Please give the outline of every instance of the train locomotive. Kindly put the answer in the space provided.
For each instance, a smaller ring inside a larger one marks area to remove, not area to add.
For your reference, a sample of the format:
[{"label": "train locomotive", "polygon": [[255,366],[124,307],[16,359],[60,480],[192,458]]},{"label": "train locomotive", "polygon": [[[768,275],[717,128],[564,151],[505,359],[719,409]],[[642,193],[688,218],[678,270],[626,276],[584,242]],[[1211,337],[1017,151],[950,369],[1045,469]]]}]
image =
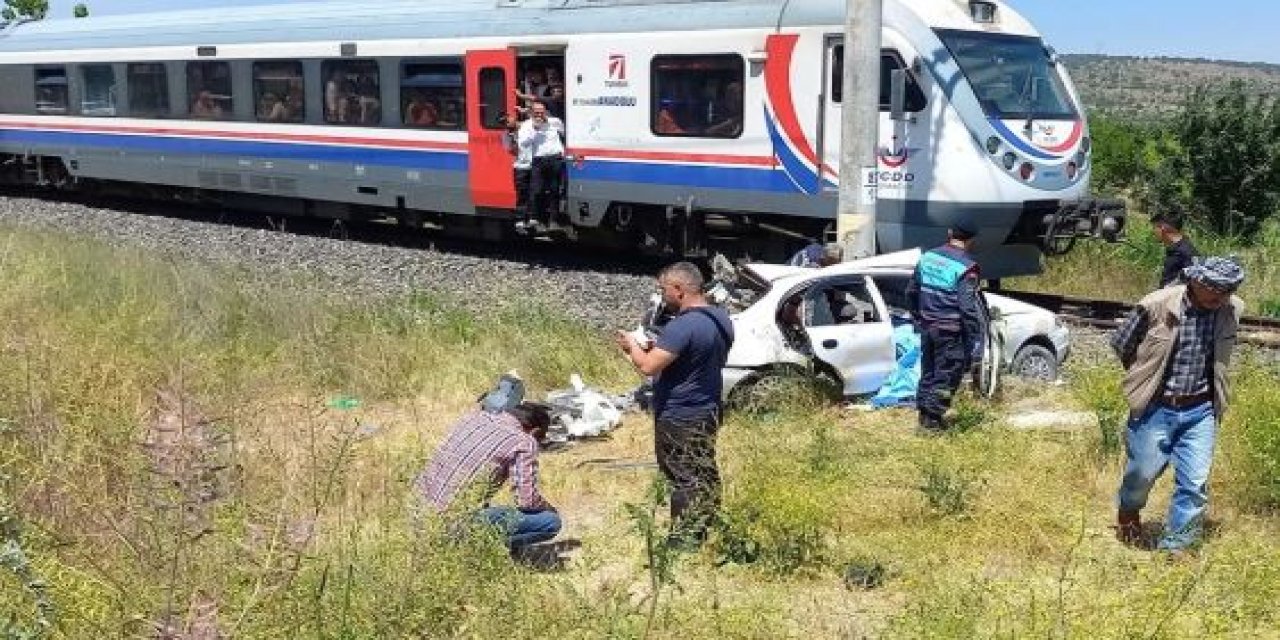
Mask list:
[{"label": "train locomotive", "polygon": [[[516,194],[504,120],[517,114],[519,84],[535,73],[562,86],[566,177],[549,233],[558,240],[693,257],[717,251],[769,260],[834,232],[839,162],[844,0],[456,0],[446,3],[388,0],[379,3],[319,2],[212,10],[188,10],[5,25],[0,41],[0,181],[67,189],[99,190],[293,215],[429,226],[503,242],[514,238]],[[1083,107],[1064,67],[1030,24],[1003,2],[978,0],[884,0],[877,249],[888,252],[938,243],[951,222],[963,216],[982,230],[976,253],[988,278],[1039,273],[1045,255],[1067,251],[1079,237],[1114,239],[1124,226],[1122,205],[1088,196],[1092,147]]]}]

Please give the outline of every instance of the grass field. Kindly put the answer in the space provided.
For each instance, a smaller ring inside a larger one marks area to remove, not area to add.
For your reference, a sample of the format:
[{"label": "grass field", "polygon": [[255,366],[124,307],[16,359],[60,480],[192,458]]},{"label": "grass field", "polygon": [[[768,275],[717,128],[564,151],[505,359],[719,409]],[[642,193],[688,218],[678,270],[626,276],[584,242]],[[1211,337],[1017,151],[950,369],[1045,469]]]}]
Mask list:
[{"label": "grass field", "polygon": [[[1236,406],[1223,430],[1214,478],[1211,536],[1194,561],[1174,564],[1115,542],[1108,527],[1120,467],[1118,371],[1083,357],[1071,366],[1069,387],[1010,388],[998,405],[963,404],[968,430],[938,440],[914,437],[909,413],[854,413],[819,403],[801,387],[788,394],[780,411],[731,416],[722,431],[720,459],[726,481],[724,526],[703,553],[675,558],[647,551],[646,538],[662,533],[664,517],[651,468],[601,464],[600,459],[642,463],[651,459],[651,425],[633,415],[613,437],[543,456],[545,491],[567,518],[566,537],[582,541],[564,571],[545,573],[515,566],[492,540],[450,541],[432,525],[412,526],[410,482],[455,416],[502,371],[518,368],[538,394],[563,385],[572,371],[605,390],[622,390],[638,382],[608,341],[541,306],[479,319],[430,294],[377,304],[320,295],[304,276],[285,282],[126,252],[58,236],[0,231],[0,636],[214,638],[636,638],[1085,637],[1090,638],[1279,637],[1280,621],[1280,399],[1273,393],[1280,376],[1257,359],[1241,363]],[[1098,426],[1017,430],[1005,418],[1049,409],[1091,412]],[[1148,516],[1158,520],[1167,501],[1168,479],[1159,485]],[[331,407],[343,396],[361,399],[358,408]]]}]

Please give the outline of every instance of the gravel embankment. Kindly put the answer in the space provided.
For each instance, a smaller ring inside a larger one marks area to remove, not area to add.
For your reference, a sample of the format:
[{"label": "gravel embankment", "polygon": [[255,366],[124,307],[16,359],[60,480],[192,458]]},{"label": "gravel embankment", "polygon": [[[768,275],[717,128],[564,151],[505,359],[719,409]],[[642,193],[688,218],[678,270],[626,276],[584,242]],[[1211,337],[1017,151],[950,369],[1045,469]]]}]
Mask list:
[{"label": "gravel embankment", "polygon": [[[54,231],[97,239],[112,246],[151,251],[184,259],[244,269],[264,276],[264,282],[283,273],[307,273],[323,287],[330,285],[346,297],[394,297],[418,291],[438,293],[458,300],[473,311],[482,312],[520,300],[537,300],[562,306],[568,314],[599,330],[634,326],[654,286],[649,266],[623,265],[616,259],[604,266],[565,247],[562,257],[551,251],[525,246],[494,246],[478,249],[452,241],[450,251],[341,240],[179,218],[160,217],[121,210],[15,196],[0,196],[0,226]],[[174,204],[175,211],[186,205]]]}]

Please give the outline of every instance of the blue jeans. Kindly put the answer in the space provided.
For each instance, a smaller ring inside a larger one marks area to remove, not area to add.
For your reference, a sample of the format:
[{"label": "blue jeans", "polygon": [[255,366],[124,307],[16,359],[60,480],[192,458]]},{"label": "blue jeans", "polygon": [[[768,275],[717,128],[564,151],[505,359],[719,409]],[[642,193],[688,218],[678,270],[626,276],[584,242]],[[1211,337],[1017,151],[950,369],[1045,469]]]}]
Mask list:
[{"label": "blue jeans", "polygon": [[531,512],[521,511],[515,507],[489,507],[477,512],[477,519],[483,523],[496,528],[506,535],[509,548],[514,549],[549,540],[555,537],[561,529],[562,521],[558,513],[553,510]]},{"label": "blue jeans", "polygon": [[1207,501],[1207,483],[1211,468],[1216,432],[1216,420],[1212,403],[1208,401],[1195,405],[1178,409],[1161,406],[1151,408],[1143,415],[1130,421],[1126,435],[1127,465],[1118,495],[1119,509],[1136,512],[1145,506],[1151,487],[1171,461],[1175,472],[1175,486],[1164,533],[1158,545],[1160,549],[1174,550],[1187,547],[1199,537],[1203,515]]}]

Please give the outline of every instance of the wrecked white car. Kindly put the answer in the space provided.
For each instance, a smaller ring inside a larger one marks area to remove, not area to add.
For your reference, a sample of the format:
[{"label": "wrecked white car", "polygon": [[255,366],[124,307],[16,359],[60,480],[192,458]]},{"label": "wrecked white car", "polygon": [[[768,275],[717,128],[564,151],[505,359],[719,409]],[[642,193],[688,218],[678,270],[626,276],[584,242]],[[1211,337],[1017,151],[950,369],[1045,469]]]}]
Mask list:
[{"label": "wrecked white car", "polygon": [[[730,308],[736,336],[724,373],[726,400],[736,391],[791,369],[826,375],[840,386],[845,397],[874,395],[896,368],[893,317],[908,318],[905,290],[921,251],[911,250],[814,269],[765,264],[751,265],[737,269],[737,283],[723,291],[721,303]],[[995,394],[1002,371],[1041,380],[1054,380],[1069,350],[1069,331],[1052,312],[988,292],[985,297],[991,321],[983,367],[976,380],[984,395]]]}]

